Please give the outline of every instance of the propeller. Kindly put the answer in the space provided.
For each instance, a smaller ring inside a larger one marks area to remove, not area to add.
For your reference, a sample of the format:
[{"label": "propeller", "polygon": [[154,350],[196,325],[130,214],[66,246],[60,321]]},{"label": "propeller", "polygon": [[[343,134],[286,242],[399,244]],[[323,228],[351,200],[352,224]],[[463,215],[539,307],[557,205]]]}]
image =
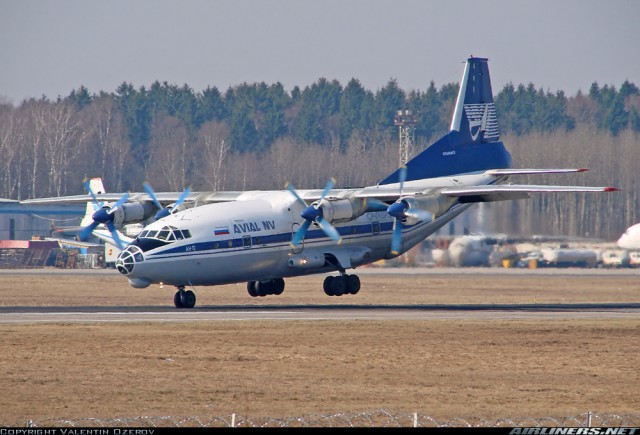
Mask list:
[{"label": "propeller", "polygon": [[291,244],[294,248],[303,241],[307,231],[312,223],[316,222],[327,236],[338,243],[342,242],[342,238],[339,233],[323,216],[322,202],[335,183],[335,179],[330,179],[325,186],[321,196],[320,200],[310,206],[300,197],[295,188],[291,183],[287,184],[286,188],[294,195],[296,199],[304,208],[300,215],[305,221],[293,236]]},{"label": "propeller", "polygon": [[399,175],[400,187],[400,192],[399,199],[387,208],[387,213],[394,218],[393,230],[391,248],[391,253],[395,255],[399,254],[401,250],[402,240],[402,221],[408,217],[423,221],[428,221],[432,220],[432,214],[423,210],[409,208],[409,204],[402,199],[404,184],[407,174],[407,168],[404,164],[400,169]]},{"label": "propeller", "polygon": [[187,197],[190,193],[190,188],[188,187],[185,189],[178,199],[174,204],[164,208],[162,206],[158,200],[153,189],[149,183],[145,182],[143,185],[144,189],[151,198],[156,206],[160,210],[154,215],[155,220],[161,219],[171,214],[171,211],[183,203]]},{"label": "propeller", "polygon": [[114,212],[126,202],[129,197],[129,193],[125,193],[115,204],[102,206],[99,203],[95,194],[91,189],[89,179],[84,182],[85,189],[87,189],[98,209],[92,216],[93,222],[88,226],[82,229],[78,236],[81,241],[86,241],[89,236],[99,224],[104,224],[110,232],[115,242],[119,249],[123,250],[123,245],[120,239],[116,228],[114,222],[115,217]]}]

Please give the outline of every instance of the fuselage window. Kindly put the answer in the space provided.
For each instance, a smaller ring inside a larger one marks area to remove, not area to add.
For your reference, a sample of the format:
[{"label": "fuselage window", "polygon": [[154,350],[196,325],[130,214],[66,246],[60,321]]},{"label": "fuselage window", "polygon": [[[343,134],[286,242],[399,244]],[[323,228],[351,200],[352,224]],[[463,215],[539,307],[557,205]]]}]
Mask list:
[{"label": "fuselage window", "polygon": [[167,240],[167,238],[169,234],[169,230],[162,230],[158,233],[157,238],[160,240]]},{"label": "fuselage window", "polygon": [[185,239],[190,238],[191,236],[190,231],[188,230],[182,230],[182,233]]},{"label": "fuselage window", "polygon": [[142,238],[146,237],[149,232],[150,231],[146,230],[140,233],[138,237],[141,238]]}]

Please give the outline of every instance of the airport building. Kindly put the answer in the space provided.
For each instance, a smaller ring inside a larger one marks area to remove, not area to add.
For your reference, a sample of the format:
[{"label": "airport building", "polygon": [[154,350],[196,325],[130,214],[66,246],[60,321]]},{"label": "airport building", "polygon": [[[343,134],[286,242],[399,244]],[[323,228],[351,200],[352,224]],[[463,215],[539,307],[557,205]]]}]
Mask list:
[{"label": "airport building", "polygon": [[78,226],[85,213],[86,204],[52,205],[25,205],[16,200],[4,199],[0,198],[0,240],[29,240],[42,237],[57,237],[54,233],[56,229],[63,227]]}]

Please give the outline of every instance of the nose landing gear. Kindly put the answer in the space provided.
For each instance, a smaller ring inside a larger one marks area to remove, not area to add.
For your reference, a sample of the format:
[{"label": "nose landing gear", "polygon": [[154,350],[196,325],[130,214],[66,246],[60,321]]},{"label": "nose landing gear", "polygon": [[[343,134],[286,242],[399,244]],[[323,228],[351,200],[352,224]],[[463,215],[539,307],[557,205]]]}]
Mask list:
[{"label": "nose landing gear", "polygon": [[193,308],[196,303],[196,296],[194,292],[190,290],[185,291],[183,286],[177,286],[178,290],[174,296],[174,304],[176,308]]}]

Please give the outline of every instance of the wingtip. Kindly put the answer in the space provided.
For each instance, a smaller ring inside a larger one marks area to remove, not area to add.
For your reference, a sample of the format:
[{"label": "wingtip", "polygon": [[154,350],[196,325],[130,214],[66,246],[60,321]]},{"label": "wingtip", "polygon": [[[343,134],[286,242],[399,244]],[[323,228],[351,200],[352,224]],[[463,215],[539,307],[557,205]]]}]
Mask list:
[{"label": "wingtip", "polygon": [[621,189],[614,187],[605,187],[604,190],[606,192],[620,191]]},{"label": "wingtip", "polygon": [[590,169],[586,168],[580,168],[576,171],[579,172],[586,172]]}]

